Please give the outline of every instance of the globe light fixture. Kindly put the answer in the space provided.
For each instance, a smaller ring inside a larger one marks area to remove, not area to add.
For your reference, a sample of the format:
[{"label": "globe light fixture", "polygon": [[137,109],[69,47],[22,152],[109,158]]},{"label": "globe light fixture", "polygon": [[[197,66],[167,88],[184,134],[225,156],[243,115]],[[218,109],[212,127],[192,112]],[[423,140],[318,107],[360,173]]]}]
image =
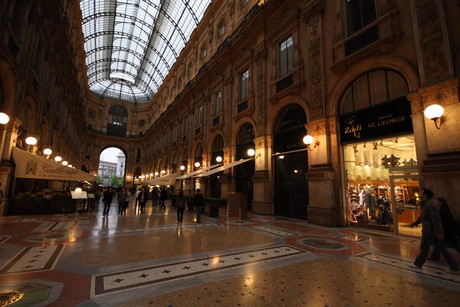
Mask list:
[{"label": "globe light fixture", "polygon": [[9,117],[6,113],[0,112],[0,124],[6,125],[9,121]]},{"label": "globe light fixture", "polygon": [[34,137],[30,136],[31,137],[27,137],[25,140],[26,144],[32,146],[37,144],[37,139]]},{"label": "globe light fixture", "polygon": [[[313,150],[320,145],[319,141],[314,141],[314,138],[310,135],[305,135],[303,139],[303,143],[306,145],[307,145],[308,150],[312,151]],[[312,143],[313,145],[314,143],[314,147],[312,148],[310,147]]]},{"label": "globe light fixture", "polygon": [[425,117],[426,117],[434,122],[436,128],[439,129],[442,125],[442,116],[444,113],[444,109],[441,105],[437,104],[432,104],[425,109],[424,112]]},{"label": "globe light fixture", "polygon": [[43,150],[43,154],[44,154],[48,157],[52,154],[52,150],[50,148],[46,148]]},{"label": "globe light fixture", "polygon": [[215,160],[216,160],[217,163],[221,163],[223,160],[224,159],[220,156],[217,156]]}]

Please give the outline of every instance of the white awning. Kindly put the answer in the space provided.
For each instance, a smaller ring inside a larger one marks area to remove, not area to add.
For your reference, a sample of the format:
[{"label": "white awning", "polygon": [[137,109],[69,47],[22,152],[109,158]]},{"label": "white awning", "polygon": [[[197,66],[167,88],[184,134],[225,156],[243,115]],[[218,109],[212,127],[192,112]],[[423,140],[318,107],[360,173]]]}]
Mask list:
[{"label": "white awning", "polygon": [[16,166],[15,169],[15,177],[18,178],[41,179],[50,180],[77,181],[87,181],[92,182],[97,180],[96,176],[94,176],[81,170],[65,166],[52,160],[31,153],[16,147],[12,147],[12,155]]},{"label": "white awning", "polygon": [[177,178],[177,175],[175,174],[168,174],[168,175],[156,178],[146,181],[145,181],[141,184],[148,185],[157,185],[161,186],[166,185],[174,185]]},{"label": "white awning", "polygon": [[226,169],[242,164],[255,159],[251,158],[249,159],[243,159],[218,167],[206,172],[204,172],[193,177],[196,178],[201,178],[206,177],[211,175],[225,170]]},{"label": "white awning", "polygon": [[202,172],[206,172],[219,166],[220,165],[212,165],[208,167],[205,167],[205,168],[186,174],[185,174],[176,178],[177,179],[186,179],[202,173]]}]

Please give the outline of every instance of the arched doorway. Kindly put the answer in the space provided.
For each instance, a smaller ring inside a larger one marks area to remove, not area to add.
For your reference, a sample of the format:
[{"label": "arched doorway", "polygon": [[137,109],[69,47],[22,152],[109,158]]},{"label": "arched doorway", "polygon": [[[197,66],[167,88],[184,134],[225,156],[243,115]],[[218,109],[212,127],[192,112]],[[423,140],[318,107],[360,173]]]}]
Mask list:
[{"label": "arched doorway", "polygon": [[109,110],[108,114],[107,131],[107,135],[118,136],[125,137],[126,135],[128,120],[128,111],[123,107],[119,105],[113,105]]},{"label": "arched doorway", "polygon": [[[236,192],[240,192],[247,196],[247,202],[248,210],[251,210],[252,201],[253,197],[253,185],[252,178],[254,174],[255,170],[255,164],[254,160],[235,166],[234,169],[236,189]],[[245,123],[240,129],[237,136],[236,145],[236,149],[235,160],[245,159],[249,158],[247,153],[248,149],[255,149],[254,138],[255,135],[253,126],[249,123]]]},{"label": "arched doorway", "polygon": [[[223,137],[219,133],[215,138],[212,145],[211,160],[211,165],[221,164],[224,154],[223,148],[224,146],[224,141]],[[211,191],[211,197],[221,197],[221,185],[220,178],[221,174],[217,173],[210,176],[209,180]]]},{"label": "arched doorway", "polygon": [[275,214],[278,215],[302,219],[307,219],[307,209],[309,198],[307,177],[308,163],[308,157],[305,146],[302,141],[303,136],[307,134],[305,127],[306,121],[306,115],[302,107],[296,104],[292,104],[282,109],[276,120],[274,130],[274,151],[273,162],[275,174]]},{"label": "arched doorway", "polygon": [[125,178],[126,157],[124,153],[120,148],[112,147],[108,147],[102,151],[99,157],[98,178],[98,183],[104,186],[124,186],[125,184],[124,178]]},{"label": "arched doorway", "polygon": [[410,93],[408,82],[400,72],[389,69],[378,69],[369,71],[361,75],[351,82],[344,91],[338,106],[338,111],[340,123],[340,138],[343,160],[342,164],[346,188],[343,193],[346,200],[344,204],[350,225],[412,235],[421,235],[420,230],[408,228],[404,226],[417,220],[419,208],[419,184],[417,156],[414,129],[412,122],[412,107],[406,96]]}]

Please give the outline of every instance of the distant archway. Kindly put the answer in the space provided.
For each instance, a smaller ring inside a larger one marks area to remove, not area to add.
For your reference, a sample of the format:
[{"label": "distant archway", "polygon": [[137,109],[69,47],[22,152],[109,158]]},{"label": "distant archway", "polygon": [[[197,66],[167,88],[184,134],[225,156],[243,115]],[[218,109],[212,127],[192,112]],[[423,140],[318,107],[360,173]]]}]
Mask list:
[{"label": "distant archway", "polygon": [[112,147],[108,147],[102,151],[99,157],[98,176],[98,184],[105,186],[124,186],[125,184],[124,180],[125,176],[126,168],[126,157],[124,153],[120,148]]}]

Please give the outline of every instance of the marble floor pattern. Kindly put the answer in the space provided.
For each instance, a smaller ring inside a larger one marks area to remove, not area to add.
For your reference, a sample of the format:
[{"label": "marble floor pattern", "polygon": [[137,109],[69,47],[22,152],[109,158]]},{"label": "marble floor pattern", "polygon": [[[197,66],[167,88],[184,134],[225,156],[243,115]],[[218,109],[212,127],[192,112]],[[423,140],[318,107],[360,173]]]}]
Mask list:
[{"label": "marble floor pattern", "polygon": [[[413,236],[399,235],[353,227],[337,228],[316,226],[305,221],[274,216],[249,215],[246,219],[228,218],[222,209],[216,219],[204,215],[200,223],[195,223],[193,212],[185,212],[183,225],[177,225],[175,210],[168,204],[165,211],[148,203],[146,214],[139,214],[132,202],[126,215],[117,215],[117,204],[113,203],[109,216],[103,216],[100,204],[96,211],[80,214],[19,216],[0,217],[0,294],[19,293],[24,296],[10,306],[256,306],[457,306],[460,299],[460,276],[451,274],[445,261],[427,262],[423,269],[414,271],[406,266],[417,256],[419,239]],[[454,250],[450,250],[459,263],[460,257]]]}]

